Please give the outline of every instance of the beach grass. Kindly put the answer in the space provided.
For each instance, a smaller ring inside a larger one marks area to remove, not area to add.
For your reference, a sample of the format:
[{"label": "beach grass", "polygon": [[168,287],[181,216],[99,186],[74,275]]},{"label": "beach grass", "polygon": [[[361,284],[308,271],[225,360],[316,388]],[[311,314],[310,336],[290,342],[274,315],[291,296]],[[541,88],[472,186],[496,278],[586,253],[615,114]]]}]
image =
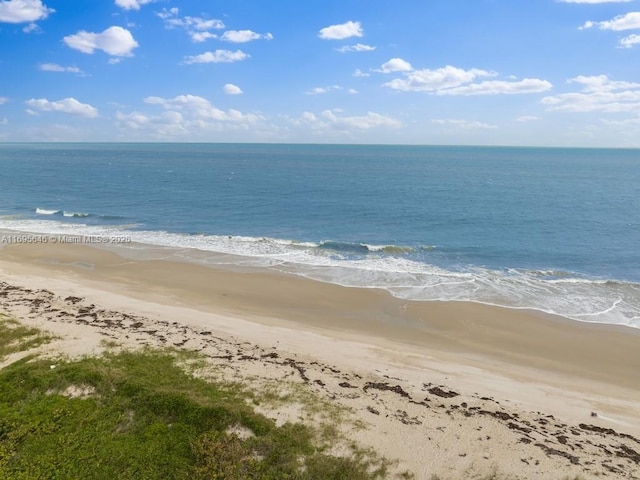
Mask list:
[{"label": "beach grass", "polygon": [[51,337],[40,332],[38,329],[21,325],[18,321],[5,314],[0,314],[0,361],[4,360],[8,356],[15,353],[30,350],[50,341]]},{"label": "beach grass", "polygon": [[[352,455],[337,457],[326,452],[327,438],[318,443],[315,429],[301,423],[287,423],[280,425],[251,409],[252,397],[237,386],[206,381],[190,375],[179,365],[181,352],[144,351],[112,353],[73,361],[56,361],[26,357],[0,370],[0,478],[13,479],[65,478],[122,479],[246,479],[355,479],[386,478],[385,462],[354,451]],[[24,338],[31,338],[38,333],[29,331]],[[15,335],[17,327],[12,326],[10,334]]]}]

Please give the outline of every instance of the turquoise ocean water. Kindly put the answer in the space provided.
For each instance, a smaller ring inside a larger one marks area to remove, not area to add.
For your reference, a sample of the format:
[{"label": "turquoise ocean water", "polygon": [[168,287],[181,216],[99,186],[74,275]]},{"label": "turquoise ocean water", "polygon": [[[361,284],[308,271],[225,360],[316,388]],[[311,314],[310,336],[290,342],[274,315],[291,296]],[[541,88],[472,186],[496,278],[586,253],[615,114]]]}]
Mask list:
[{"label": "turquoise ocean water", "polygon": [[581,321],[622,324],[640,327],[640,150],[395,146],[205,144],[0,144],[0,227],[6,235],[17,231],[41,234],[124,235],[137,243],[122,247],[139,250],[146,245],[165,247],[174,257],[215,264],[232,263],[271,269],[349,286],[381,287],[398,297],[420,300],[463,300],[556,313]]}]

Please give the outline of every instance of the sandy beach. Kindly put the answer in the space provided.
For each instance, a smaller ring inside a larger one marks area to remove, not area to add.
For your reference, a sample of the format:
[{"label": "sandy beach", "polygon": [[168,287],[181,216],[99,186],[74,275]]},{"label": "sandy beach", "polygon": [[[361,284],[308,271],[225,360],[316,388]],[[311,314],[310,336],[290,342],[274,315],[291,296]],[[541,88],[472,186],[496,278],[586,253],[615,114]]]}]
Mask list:
[{"label": "sandy beach", "polygon": [[[200,351],[228,377],[248,382],[297,382],[320,396],[352,409],[352,415],[364,428],[347,428],[350,438],[397,462],[398,471],[408,470],[420,479],[484,478],[496,471],[506,478],[532,479],[593,478],[640,478],[640,330],[630,328],[576,322],[535,312],[467,303],[446,302],[432,303],[401,300],[381,290],[343,287],[292,276],[257,270],[223,268],[166,260],[137,260],[85,245],[15,245],[0,250],[0,308],[25,323],[56,334],[60,339],[45,347],[50,354],[84,355],[102,352],[105,339],[125,347],[168,346]],[[273,413],[279,420],[296,419],[295,408]]]}]

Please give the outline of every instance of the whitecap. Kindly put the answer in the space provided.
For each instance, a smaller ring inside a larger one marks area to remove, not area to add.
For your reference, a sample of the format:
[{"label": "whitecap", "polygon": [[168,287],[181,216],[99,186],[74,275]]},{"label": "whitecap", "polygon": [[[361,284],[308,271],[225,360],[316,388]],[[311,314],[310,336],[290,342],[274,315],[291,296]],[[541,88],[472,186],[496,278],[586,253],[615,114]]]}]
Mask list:
[{"label": "whitecap", "polygon": [[66,217],[84,218],[89,216],[89,214],[88,213],[80,212],[71,212],[63,211],[63,216]]},{"label": "whitecap", "polygon": [[59,214],[60,212],[60,210],[36,208],[35,211],[36,214],[41,215],[52,215]]}]

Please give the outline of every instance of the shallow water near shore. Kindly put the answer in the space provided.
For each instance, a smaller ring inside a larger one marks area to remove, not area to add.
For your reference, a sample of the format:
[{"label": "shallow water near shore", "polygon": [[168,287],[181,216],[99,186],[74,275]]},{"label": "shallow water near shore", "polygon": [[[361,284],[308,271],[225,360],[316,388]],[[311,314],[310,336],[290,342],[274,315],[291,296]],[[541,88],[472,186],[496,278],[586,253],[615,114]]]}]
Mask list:
[{"label": "shallow water near shore", "polygon": [[341,285],[385,288],[397,297],[419,300],[460,300],[539,310],[583,321],[640,326],[640,151],[622,150],[386,146],[163,144],[9,144],[0,146],[0,227],[6,234],[5,246],[16,231],[45,235],[79,235],[127,241],[116,245],[137,252],[214,264],[234,263],[281,271]]}]

